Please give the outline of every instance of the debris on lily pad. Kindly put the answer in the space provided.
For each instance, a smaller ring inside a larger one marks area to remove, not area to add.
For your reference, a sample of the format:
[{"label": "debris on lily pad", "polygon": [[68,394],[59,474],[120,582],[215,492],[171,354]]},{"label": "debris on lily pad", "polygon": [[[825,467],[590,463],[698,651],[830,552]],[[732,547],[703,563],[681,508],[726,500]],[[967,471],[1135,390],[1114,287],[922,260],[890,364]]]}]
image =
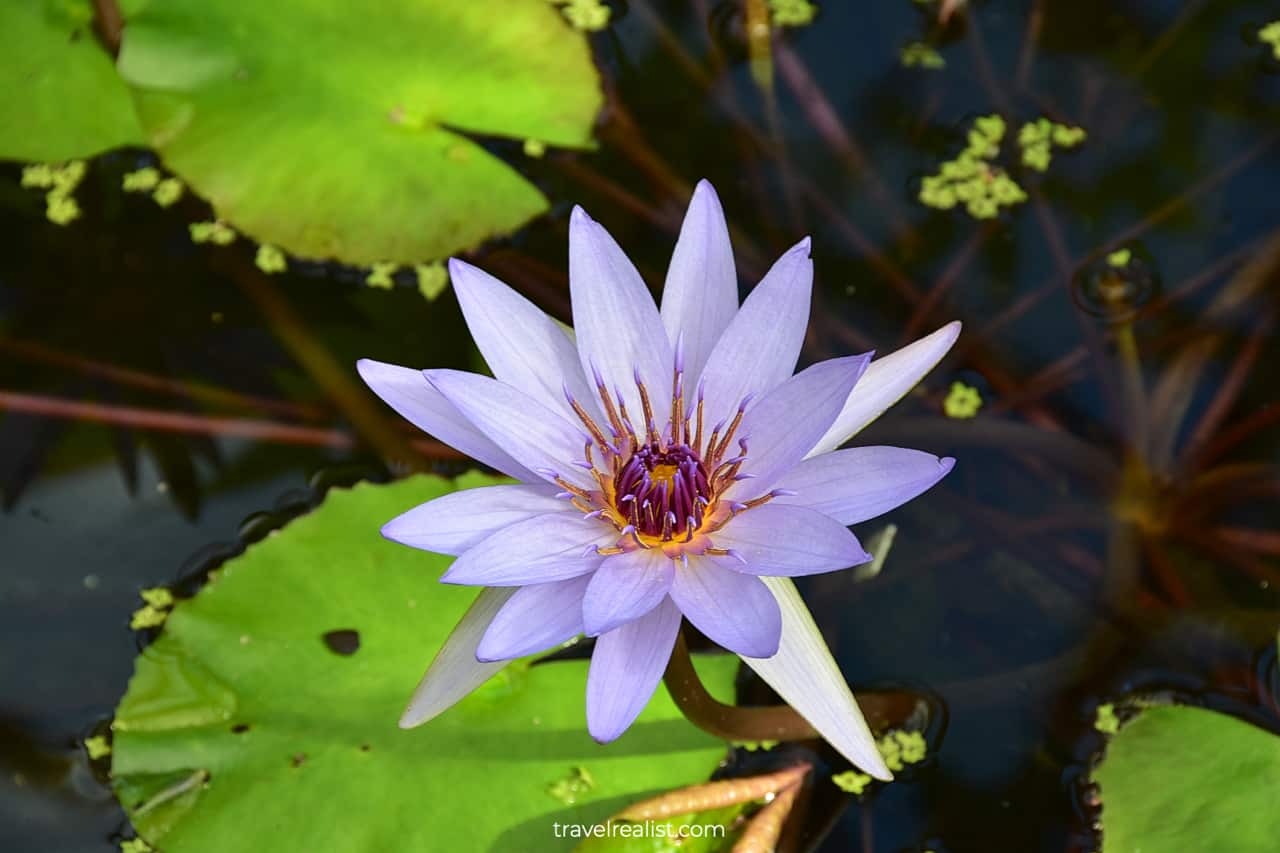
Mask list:
[{"label": "debris on lily pad", "polygon": [[956,158],[941,165],[938,172],[923,179],[918,199],[927,206],[945,210],[962,204],[970,215],[978,219],[993,219],[1002,208],[1013,206],[1026,200],[1026,192],[1002,169],[994,164],[1007,128],[1002,117],[994,114],[977,118],[967,137],[967,145]]},{"label": "debris on lily pad", "polygon": [[958,419],[965,419],[975,417],[983,403],[981,395],[977,388],[960,381],[954,381],[951,386],[948,394],[943,403],[944,414],[948,417]]},{"label": "debris on lily pad", "polygon": [[548,785],[546,789],[548,794],[554,799],[567,805],[572,805],[592,790],[595,786],[595,781],[588,770],[581,766],[574,766],[566,776],[556,780]]},{"label": "debris on lily pad", "polygon": [[543,157],[546,151],[546,144],[536,139],[526,139],[523,144],[522,148],[525,155],[532,158],[539,158]]},{"label": "debris on lily pad", "polygon": [[[377,532],[386,521],[421,503],[463,489],[510,482],[474,472],[453,480],[430,476],[330,490],[321,505],[222,565],[195,596],[176,601],[158,638],[140,656],[113,723],[112,785],[139,836],[164,853],[216,853],[243,848],[245,838],[269,839],[272,852],[366,853],[371,850],[471,850],[528,849],[529,839],[552,839],[555,822],[595,826],[626,801],[707,779],[725,756],[725,743],[688,723],[661,686],[632,729],[615,743],[599,746],[586,731],[583,705],[589,661],[515,662],[439,717],[411,731],[398,729],[396,721],[425,667],[476,597],[476,590],[437,582],[453,558],[388,543]],[[695,666],[714,695],[730,697],[740,661],[733,655],[695,655]],[[360,649],[353,655],[334,654],[319,638],[337,629],[359,631]]]},{"label": "debris on lily pad", "polygon": [[181,199],[184,193],[185,187],[182,181],[175,177],[170,177],[161,181],[155,188],[152,194],[153,200],[163,209],[171,206]]},{"label": "debris on lily pad", "polygon": [[1273,851],[1280,836],[1280,810],[1275,809],[1275,792],[1280,789],[1280,737],[1237,718],[1196,706],[1149,705],[1122,724],[1109,740],[1101,762],[1092,775],[1102,802],[1101,819],[1102,853],[1181,853],[1185,851]]}]

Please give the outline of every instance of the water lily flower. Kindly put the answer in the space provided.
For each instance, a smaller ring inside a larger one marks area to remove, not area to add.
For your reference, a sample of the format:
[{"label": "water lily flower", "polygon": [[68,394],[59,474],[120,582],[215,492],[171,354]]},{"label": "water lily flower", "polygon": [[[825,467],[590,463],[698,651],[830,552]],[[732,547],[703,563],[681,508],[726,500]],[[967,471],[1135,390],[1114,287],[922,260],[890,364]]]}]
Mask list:
[{"label": "water lily flower", "polygon": [[512,659],[547,650],[582,634],[596,638],[585,695],[588,730],[600,743],[618,738],[646,705],[666,667],[683,618],[748,664],[853,764],[882,779],[890,778],[856,702],[790,578],[847,568],[871,559],[848,526],[878,516],[925,491],[950,471],[954,460],[893,446],[836,449],[911,389],[951,347],[960,330],[955,322],[877,361],[871,353],[823,361],[793,375],[808,322],[813,271],[807,237],[782,256],[739,307],[737,279],[724,215],[713,188],[704,180],[694,194],[673,253],[659,309],[632,263],[602,226],[576,207],[570,219],[569,271],[574,328],[570,332],[509,287],[468,263],[452,259],[449,271],[467,324],[494,377],[447,369],[421,371],[368,360],[357,365],[362,378],[397,412],[436,438],[520,482],[452,493],[408,511],[382,528],[387,539],[457,557],[441,581],[484,588],[432,663],[400,723],[406,728],[429,720],[468,694]]}]

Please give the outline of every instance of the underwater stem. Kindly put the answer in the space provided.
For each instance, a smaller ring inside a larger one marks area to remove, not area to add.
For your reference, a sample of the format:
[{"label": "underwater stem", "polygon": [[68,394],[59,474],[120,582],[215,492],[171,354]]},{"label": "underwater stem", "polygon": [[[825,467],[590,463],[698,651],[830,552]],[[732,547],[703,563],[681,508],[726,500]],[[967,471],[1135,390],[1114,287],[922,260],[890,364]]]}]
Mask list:
[{"label": "underwater stem", "polygon": [[92,0],[95,28],[101,41],[113,57],[117,56],[121,45],[123,26],[123,17],[116,0]]},{"label": "underwater stem", "polygon": [[117,384],[180,397],[209,405],[249,411],[258,410],[286,416],[316,420],[329,419],[332,415],[321,407],[245,394],[195,381],[183,381],[83,357],[34,342],[10,338],[0,340],[0,351],[41,363],[72,369],[91,376],[102,377]]},{"label": "underwater stem", "polygon": [[310,330],[285,297],[264,275],[242,263],[231,261],[230,273],[236,283],[256,305],[268,321],[277,338],[350,421],[359,433],[386,459],[402,461],[415,470],[423,470],[425,466],[420,456],[413,451],[410,443],[381,411],[370,394],[353,379],[354,369],[340,363]]},{"label": "underwater stem", "polygon": [[[703,684],[692,663],[683,631],[679,633],[664,676],[664,682],[674,702],[685,717],[695,725],[714,736],[731,741],[794,741],[822,738],[809,723],[788,705],[742,707],[724,704],[712,697]],[[856,694],[857,701],[872,729],[879,732],[905,723],[917,706],[917,696],[905,691],[885,691]]]},{"label": "underwater stem", "polygon": [[[338,429],[289,424],[257,419],[211,416],[187,412],[176,412],[68,399],[0,390],[0,410],[51,418],[83,421],[162,432],[242,438],[255,441],[338,449],[348,449],[356,446],[356,438],[349,433]],[[436,441],[424,438],[411,440],[410,446],[423,456],[434,459],[459,459],[466,458],[451,448]]]},{"label": "underwater stem", "polygon": [[757,741],[766,740],[785,741],[814,739],[821,737],[813,727],[788,705],[748,708],[726,705],[713,698],[702,683],[692,663],[682,629],[677,636],[675,647],[664,675],[664,682],[675,704],[689,721],[714,736],[733,741]]}]

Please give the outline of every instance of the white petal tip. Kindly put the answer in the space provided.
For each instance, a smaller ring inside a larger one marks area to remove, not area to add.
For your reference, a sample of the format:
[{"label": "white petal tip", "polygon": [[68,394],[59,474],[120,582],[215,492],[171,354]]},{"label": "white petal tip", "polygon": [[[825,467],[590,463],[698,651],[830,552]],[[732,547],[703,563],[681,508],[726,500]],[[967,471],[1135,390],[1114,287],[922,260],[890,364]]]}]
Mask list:
[{"label": "white petal tip", "polygon": [[894,777],[888,768],[881,762],[877,767],[868,767],[864,768],[865,772],[880,781],[889,782],[893,781]]},{"label": "white petal tip", "polygon": [[572,225],[587,225],[594,224],[594,221],[580,205],[575,205],[572,210],[570,220]]},{"label": "white petal tip", "polygon": [[411,701],[398,721],[398,728],[408,730],[419,726],[434,718],[437,714],[428,712],[415,701]]}]

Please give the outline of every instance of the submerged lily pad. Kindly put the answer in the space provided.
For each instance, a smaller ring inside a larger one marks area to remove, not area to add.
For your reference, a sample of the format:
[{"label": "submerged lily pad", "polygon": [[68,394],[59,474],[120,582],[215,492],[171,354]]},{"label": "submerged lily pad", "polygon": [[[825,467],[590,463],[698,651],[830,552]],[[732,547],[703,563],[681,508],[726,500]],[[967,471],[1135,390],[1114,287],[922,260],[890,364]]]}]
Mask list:
[{"label": "submerged lily pad", "polygon": [[0,4],[0,88],[5,93],[0,100],[0,158],[39,161],[59,161],[87,157],[115,147],[145,144],[127,87],[116,73],[112,60],[94,35],[90,0],[12,0]]},{"label": "submerged lily pad", "polygon": [[573,31],[546,0],[507,0],[497,15],[492,5],[464,0],[386,0],[376,10],[341,0],[283,0],[247,4],[238,0],[169,0],[151,3],[129,19],[118,66],[134,89],[139,115],[150,141],[170,168],[212,203],[218,216],[253,238],[302,257],[333,258],[361,266],[380,260],[408,264],[432,260],[517,228],[548,207],[543,195],[509,166],[472,140],[466,134],[540,140],[555,146],[586,148],[602,93],[584,36]]},{"label": "submerged lily pad", "polygon": [[[419,729],[401,731],[396,722],[422,670],[475,595],[474,590],[435,582],[451,560],[381,540],[378,526],[413,505],[454,490],[497,482],[475,473],[453,481],[423,476],[386,486],[363,485],[329,494],[322,506],[228,562],[194,598],[176,604],[159,639],[142,654],[115,720],[112,775],[116,791],[141,836],[167,853],[245,849],[245,845],[275,851],[567,850],[576,840],[555,835],[554,822],[592,824],[649,792],[704,780],[724,753],[724,744],[686,723],[662,688],[631,730],[611,745],[599,746],[586,733],[584,706],[586,660],[513,664],[458,705]],[[716,655],[698,661],[703,676],[720,695],[730,693],[737,658]],[[359,639],[334,649],[335,634]]]},{"label": "submerged lily pad", "polygon": [[1280,738],[1235,718],[1196,707],[1164,706],[1147,709],[1120,729],[1107,747],[1105,760],[1093,776],[1101,792],[1103,853],[1183,853],[1187,851],[1258,851],[1274,849],[1280,835],[1280,814],[1275,807],[1275,794],[1280,788]]}]

